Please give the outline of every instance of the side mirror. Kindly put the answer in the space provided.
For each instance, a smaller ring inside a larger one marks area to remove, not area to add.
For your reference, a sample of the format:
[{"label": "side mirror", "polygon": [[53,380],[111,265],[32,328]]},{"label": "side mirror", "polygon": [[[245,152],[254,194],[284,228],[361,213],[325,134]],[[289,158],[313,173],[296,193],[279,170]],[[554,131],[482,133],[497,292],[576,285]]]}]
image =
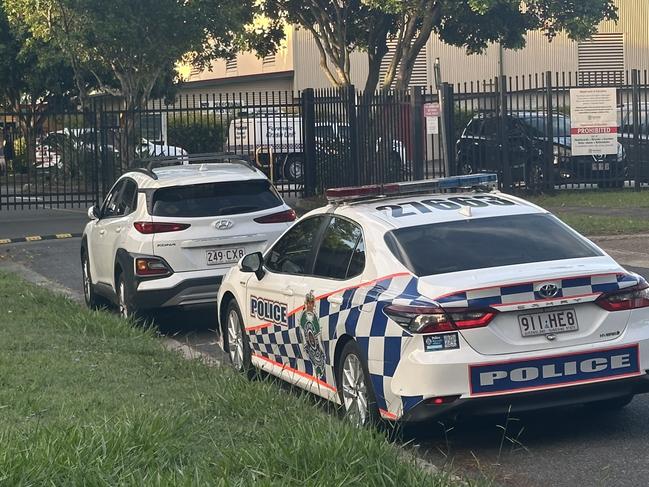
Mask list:
[{"label": "side mirror", "polygon": [[91,220],[98,220],[100,217],[100,212],[99,208],[95,205],[94,205],[88,209],[88,218]]},{"label": "side mirror", "polygon": [[254,273],[259,281],[264,278],[265,272],[263,268],[263,256],[261,252],[257,252],[250,254],[246,255],[240,262],[239,268],[242,272],[249,273]]}]

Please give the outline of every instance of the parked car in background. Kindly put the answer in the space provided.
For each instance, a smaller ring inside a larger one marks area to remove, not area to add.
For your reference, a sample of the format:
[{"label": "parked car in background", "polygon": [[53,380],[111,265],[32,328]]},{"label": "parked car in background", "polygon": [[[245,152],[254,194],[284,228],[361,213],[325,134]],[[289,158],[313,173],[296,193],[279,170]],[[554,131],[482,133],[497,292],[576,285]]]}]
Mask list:
[{"label": "parked car in background", "polygon": [[[571,147],[571,122],[568,116],[557,114],[551,118],[553,136],[552,143],[554,166],[554,180],[557,184],[578,183],[597,183],[600,187],[623,186],[627,171],[623,145],[619,143],[617,155],[599,156],[572,156]],[[513,182],[523,182],[530,187],[538,187],[545,179],[548,144],[546,128],[550,120],[546,113],[529,111],[510,113],[505,120],[507,135],[508,158]],[[502,174],[503,170],[501,166],[503,145],[500,137],[501,129],[501,119],[496,113],[487,113],[474,116],[464,129],[457,143],[457,170],[459,174],[471,174],[476,172],[495,171]]]},{"label": "parked car in background", "polygon": [[635,162],[629,165],[628,171],[630,178],[635,179],[636,175],[636,168],[635,164],[639,164],[638,177],[641,182],[649,182],[649,103],[643,102],[638,105],[638,138],[636,147],[634,119],[633,107],[623,105],[618,110],[618,119],[620,127],[619,136],[619,141],[627,154],[634,154],[629,159]]}]

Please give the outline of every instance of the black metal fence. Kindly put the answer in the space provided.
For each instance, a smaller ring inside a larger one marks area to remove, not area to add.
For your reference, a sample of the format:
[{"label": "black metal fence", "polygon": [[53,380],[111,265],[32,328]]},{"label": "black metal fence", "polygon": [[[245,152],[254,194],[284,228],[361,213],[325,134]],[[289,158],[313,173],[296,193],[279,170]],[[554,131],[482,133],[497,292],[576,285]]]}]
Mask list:
[{"label": "black metal fence", "polygon": [[[504,190],[552,191],[563,189],[642,187],[649,181],[649,155],[647,151],[649,140],[649,73],[635,70],[630,72],[593,73],[587,76],[582,73],[548,73],[522,77],[501,77],[488,81],[460,84],[454,87],[454,117],[447,122],[456,139],[456,150],[450,153],[449,168],[452,173],[465,174],[482,171],[499,172]],[[614,88],[617,108],[616,118],[617,144],[615,150],[606,155],[578,155],[573,153],[575,123],[571,120],[571,90],[575,88]]]},{"label": "black metal fence", "polygon": [[[306,90],[301,93],[277,92],[219,95],[182,95],[172,103],[153,102],[144,109],[131,110],[116,99],[96,98],[83,110],[48,113],[48,107],[26,107],[17,112],[0,113],[0,209],[15,208],[81,207],[99,202],[119,175],[154,156],[177,156],[215,152],[232,152],[247,156],[266,172],[283,195],[295,198],[321,193],[324,188],[420,179],[485,171],[499,173],[505,191],[548,191],[566,188],[620,187],[639,188],[649,182],[649,73],[636,71],[583,77],[583,73],[544,74],[441,86],[439,90],[415,88],[407,92],[385,92],[368,95],[353,89]],[[601,156],[572,156],[570,109],[570,89],[590,86],[616,88],[618,144],[616,154]]]}]

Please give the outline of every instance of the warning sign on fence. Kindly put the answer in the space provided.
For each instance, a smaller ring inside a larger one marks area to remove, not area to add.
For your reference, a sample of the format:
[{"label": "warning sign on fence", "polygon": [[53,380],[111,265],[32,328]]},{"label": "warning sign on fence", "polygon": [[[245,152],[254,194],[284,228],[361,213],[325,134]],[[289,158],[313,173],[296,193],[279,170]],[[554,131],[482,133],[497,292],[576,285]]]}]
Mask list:
[{"label": "warning sign on fence", "polygon": [[439,119],[441,112],[439,103],[425,103],[423,106],[424,112],[424,116],[426,120],[426,131],[427,135],[435,135],[439,133]]},{"label": "warning sign on fence", "polygon": [[571,127],[572,156],[618,154],[617,96],[615,88],[582,88],[570,90]]}]

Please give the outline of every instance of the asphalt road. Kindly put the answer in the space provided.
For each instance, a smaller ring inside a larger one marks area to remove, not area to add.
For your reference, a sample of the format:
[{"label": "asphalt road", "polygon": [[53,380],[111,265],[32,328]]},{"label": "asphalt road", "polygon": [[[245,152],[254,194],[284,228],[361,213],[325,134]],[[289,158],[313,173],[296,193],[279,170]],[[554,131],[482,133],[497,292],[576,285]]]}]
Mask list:
[{"label": "asphalt road", "polygon": [[[494,479],[497,484],[529,487],[544,486],[644,486],[649,484],[649,455],[647,445],[649,434],[649,395],[637,397],[626,409],[617,412],[595,413],[582,408],[561,409],[512,417],[492,417],[467,420],[455,425],[432,424],[428,428],[419,430],[413,440],[422,456],[440,466],[446,466],[477,477]],[[0,266],[5,262],[16,262],[73,291],[80,297],[82,293],[79,257],[79,238],[70,240],[17,244],[0,247]],[[219,355],[212,329],[215,323],[213,308],[202,308],[188,313],[177,312],[155,317],[161,331],[213,356]],[[629,268],[649,278],[649,268]]]}]

